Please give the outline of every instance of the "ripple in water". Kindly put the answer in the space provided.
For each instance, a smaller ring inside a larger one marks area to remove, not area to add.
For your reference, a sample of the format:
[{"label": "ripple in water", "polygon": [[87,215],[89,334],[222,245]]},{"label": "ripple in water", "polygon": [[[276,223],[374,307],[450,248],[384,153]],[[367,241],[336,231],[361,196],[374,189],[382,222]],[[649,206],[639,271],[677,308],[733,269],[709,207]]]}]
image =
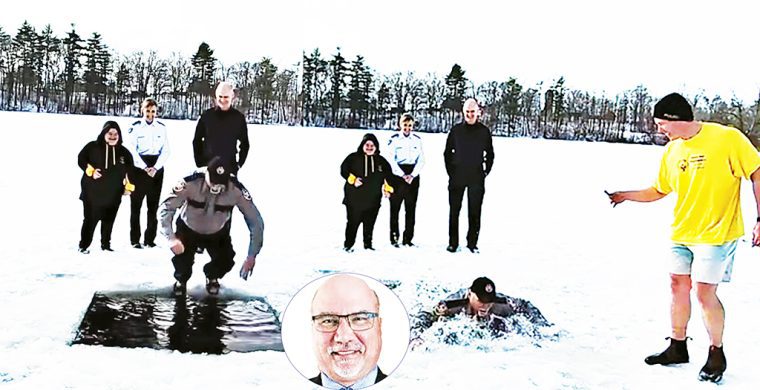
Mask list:
[{"label": "ripple in water", "polygon": [[167,290],[153,291],[95,293],[72,344],[98,345],[134,348],[144,347],[158,349],[169,349],[183,352],[217,354],[266,350],[282,351],[281,326],[274,310],[264,298],[243,296],[196,297],[190,296],[178,299],[172,298]]}]

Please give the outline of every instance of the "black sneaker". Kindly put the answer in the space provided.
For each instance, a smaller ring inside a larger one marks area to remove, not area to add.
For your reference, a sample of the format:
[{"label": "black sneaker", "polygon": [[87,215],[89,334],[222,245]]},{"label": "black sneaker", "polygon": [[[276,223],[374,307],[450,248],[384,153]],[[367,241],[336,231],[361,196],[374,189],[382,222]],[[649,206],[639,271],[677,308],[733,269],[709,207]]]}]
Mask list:
[{"label": "black sneaker", "polygon": [[156,245],[154,242],[145,242],[143,245],[143,247],[148,247],[152,248],[157,246]]},{"label": "black sneaker", "polygon": [[78,252],[84,254],[88,254],[90,253],[89,249],[80,247],[78,248]]},{"label": "black sneaker", "polygon": [[394,241],[394,242],[391,243],[393,247],[398,248],[400,247],[399,243]]},{"label": "black sneaker", "polygon": [[104,251],[108,251],[113,252],[113,249],[109,246],[111,245],[101,245],[101,249]]},{"label": "black sneaker", "polygon": [[716,347],[711,345],[710,347],[706,364],[702,368],[699,374],[699,381],[707,381],[717,383],[722,380],[722,376],[727,366],[726,358],[723,351],[723,347]]},{"label": "black sneaker", "polygon": [[414,247],[415,245],[410,241],[406,241],[401,244],[404,246]]},{"label": "black sneaker", "polygon": [[197,247],[195,251],[198,254],[202,254],[204,252],[204,248],[200,247]]},{"label": "black sneaker", "polygon": [[471,253],[478,254],[479,252],[479,248],[478,250],[477,246],[472,246],[474,247],[468,247],[468,248]]},{"label": "black sneaker", "polygon": [[176,281],[173,286],[173,295],[176,297],[181,297],[185,295],[186,293],[186,283],[181,283],[183,282]]},{"label": "black sneaker", "polygon": [[689,357],[686,343],[686,339],[682,340],[677,340],[669,337],[665,339],[670,339],[671,343],[669,347],[662,352],[658,354],[651,355],[645,358],[645,363],[649,365],[657,365],[655,364],[665,365],[687,363],[689,362]]},{"label": "black sneaker", "polygon": [[344,247],[343,250],[344,251],[348,253],[351,253],[355,250],[351,247]]},{"label": "black sneaker", "polygon": [[215,279],[207,279],[206,288],[207,292],[211,295],[218,295],[220,289],[220,285],[217,279],[213,278]]},{"label": "black sneaker", "polygon": [[132,243],[131,246],[136,249],[140,249],[144,248],[139,244],[141,243]]},{"label": "black sneaker", "polygon": [[370,244],[365,244],[364,247],[365,250],[370,250],[374,251],[376,249]]},{"label": "black sneaker", "polygon": [[457,252],[458,248],[458,247],[451,245],[449,245],[446,249],[448,252],[453,253]]}]

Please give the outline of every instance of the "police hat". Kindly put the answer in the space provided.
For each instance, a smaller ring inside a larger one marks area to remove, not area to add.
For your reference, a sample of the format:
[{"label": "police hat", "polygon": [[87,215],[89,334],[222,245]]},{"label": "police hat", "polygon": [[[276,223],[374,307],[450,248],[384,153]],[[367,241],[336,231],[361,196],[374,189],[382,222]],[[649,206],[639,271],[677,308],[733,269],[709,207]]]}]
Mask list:
[{"label": "police hat", "polygon": [[496,301],[496,294],[495,285],[493,281],[486,277],[479,277],[473,281],[472,285],[470,288],[471,291],[477,295],[479,301],[483,303],[490,303]]},{"label": "police hat", "polygon": [[220,157],[215,155],[209,162],[207,167],[209,174],[209,179],[212,184],[227,184],[229,180],[230,176],[230,170],[224,166]]}]

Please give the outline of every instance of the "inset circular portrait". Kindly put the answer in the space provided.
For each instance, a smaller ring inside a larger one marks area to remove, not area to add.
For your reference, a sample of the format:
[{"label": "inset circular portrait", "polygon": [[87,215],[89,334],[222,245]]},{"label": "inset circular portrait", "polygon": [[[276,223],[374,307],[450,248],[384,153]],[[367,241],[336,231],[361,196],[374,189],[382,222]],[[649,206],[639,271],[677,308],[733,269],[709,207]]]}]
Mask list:
[{"label": "inset circular portrait", "polygon": [[383,380],[399,366],[405,355],[409,344],[410,326],[408,315],[398,296],[381,282],[365,275],[350,273],[335,273],[314,280],[302,288],[292,299],[284,311],[282,322],[282,342],[287,357],[298,372],[310,381],[327,389],[350,388],[356,390],[371,386]]}]

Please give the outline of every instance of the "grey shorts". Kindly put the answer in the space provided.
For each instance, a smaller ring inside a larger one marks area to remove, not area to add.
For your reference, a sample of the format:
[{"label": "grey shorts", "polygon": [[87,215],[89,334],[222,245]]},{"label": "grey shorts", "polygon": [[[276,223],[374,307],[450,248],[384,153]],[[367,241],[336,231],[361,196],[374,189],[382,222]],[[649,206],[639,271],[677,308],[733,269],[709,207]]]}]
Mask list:
[{"label": "grey shorts", "polygon": [[713,284],[730,281],[733,265],[734,257],[737,245],[737,239],[721,245],[697,244],[692,245],[674,244],[671,250],[671,263],[670,270],[671,274],[680,275],[691,275],[692,280],[699,282]]}]

